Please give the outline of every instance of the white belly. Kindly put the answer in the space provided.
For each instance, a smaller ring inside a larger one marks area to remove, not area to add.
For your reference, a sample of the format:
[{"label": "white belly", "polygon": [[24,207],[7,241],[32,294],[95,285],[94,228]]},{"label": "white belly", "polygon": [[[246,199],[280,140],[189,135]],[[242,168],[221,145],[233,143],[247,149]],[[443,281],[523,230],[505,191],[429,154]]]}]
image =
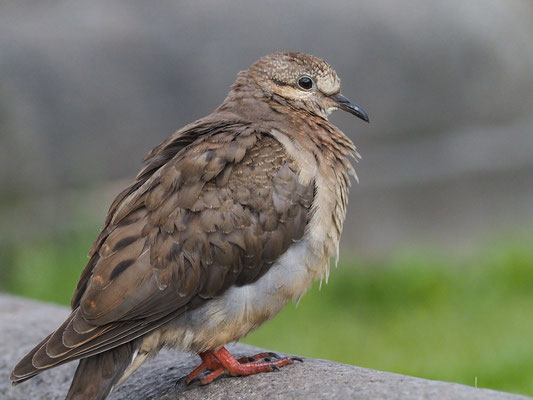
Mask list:
[{"label": "white belly", "polygon": [[199,308],[187,312],[158,331],[154,332],[160,345],[166,345],[187,351],[203,352],[209,349],[221,347],[227,343],[238,340],[258,327],[264,322],[274,317],[291,300],[297,301],[307,290],[317,276],[322,275],[324,266],[323,257],[311,248],[308,240],[304,240],[294,243],[278,261],[272,265],[268,272],[251,285],[230,288],[220,297],[209,300]]}]

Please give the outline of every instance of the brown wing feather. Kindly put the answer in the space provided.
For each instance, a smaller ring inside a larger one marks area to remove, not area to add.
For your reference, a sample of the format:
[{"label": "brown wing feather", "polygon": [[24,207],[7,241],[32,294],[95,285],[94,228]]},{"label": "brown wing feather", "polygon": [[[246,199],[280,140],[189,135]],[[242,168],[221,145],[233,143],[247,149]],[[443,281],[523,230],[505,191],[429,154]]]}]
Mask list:
[{"label": "brown wing feather", "polygon": [[150,153],[147,164],[130,187],[120,194],[112,205],[104,227],[90,254],[91,258],[81,277],[72,301],[73,312],[63,325],[26,356],[15,368],[11,378],[15,381],[22,381],[48,368],[74,359],[86,357],[120,345],[162,325],[195,304],[219,295],[232,285],[245,285],[258,279],[292,242],[303,237],[313,196],[313,185],[302,186],[281,144],[268,135],[255,131],[251,125],[239,123],[214,124],[208,118],[202,123],[193,124],[182,134],[178,133]]}]

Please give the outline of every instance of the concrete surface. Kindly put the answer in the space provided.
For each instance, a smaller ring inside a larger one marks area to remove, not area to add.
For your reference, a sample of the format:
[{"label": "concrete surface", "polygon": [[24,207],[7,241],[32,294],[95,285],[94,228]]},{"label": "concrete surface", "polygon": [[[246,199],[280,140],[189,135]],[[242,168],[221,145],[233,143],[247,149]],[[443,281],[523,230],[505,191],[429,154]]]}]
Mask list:
[{"label": "concrete surface", "polygon": [[[184,399],[363,399],[460,399],[477,400],[506,399],[510,400],[527,399],[527,397],[451,383],[428,380],[373,370],[317,359],[304,359],[304,362],[285,367],[278,372],[261,374],[244,378],[231,378],[221,379],[207,386],[192,385],[186,388],[183,384],[176,386],[178,379],[187,374],[200,360],[195,356],[164,351],[155,359],[146,363],[128,380],[111,395],[113,400]],[[0,293],[0,325],[2,334],[0,344],[0,398],[5,400],[22,399],[63,399],[76,366],[75,362],[47,371],[28,381],[15,387],[10,386],[8,376],[13,366],[28,350],[62,322],[68,313],[66,308],[55,305],[41,303]],[[253,354],[261,350],[247,345],[236,344],[228,347],[236,355]]]}]

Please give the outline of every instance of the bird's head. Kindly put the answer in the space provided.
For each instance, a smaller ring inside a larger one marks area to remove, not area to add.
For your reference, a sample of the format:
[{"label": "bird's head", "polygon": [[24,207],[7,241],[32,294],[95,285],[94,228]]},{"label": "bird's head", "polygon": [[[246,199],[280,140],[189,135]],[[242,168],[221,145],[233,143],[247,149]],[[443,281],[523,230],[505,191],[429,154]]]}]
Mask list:
[{"label": "bird's head", "polygon": [[306,110],[326,119],[333,111],[340,109],[351,113],[368,122],[369,120],[367,113],[360,107],[353,103],[341,94],[341,82],[333,68],[325,61],[311,55],[295,52],[282,52],[264,56],[253,64],[248,71],[249,75],[263,91],[266,95],[271,97],[276,96],[280,97],[294,107]]}]

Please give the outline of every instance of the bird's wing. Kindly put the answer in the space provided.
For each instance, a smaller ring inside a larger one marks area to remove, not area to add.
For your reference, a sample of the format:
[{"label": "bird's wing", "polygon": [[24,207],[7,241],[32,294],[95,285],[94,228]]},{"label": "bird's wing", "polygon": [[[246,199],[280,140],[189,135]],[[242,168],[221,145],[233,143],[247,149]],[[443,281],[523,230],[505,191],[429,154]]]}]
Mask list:
[{"label": "bird's wing", "polygon": [[291,244],[303,236],[313,198],[313,183],[301,185],[295,167],[278,141],[248,125],[214,124],[200,134],[191,135],[190,142],[180,147],[169,140],[150,154],[146,168],[140,173],[135,183],[118,196],[111,208],[105,225],[91,252],[91,257],[73,297],[73,312],[61,327],[48,337],[19,363],[12,374],[12,380],[21,381],[55,365],[101,352],[131,340],[163,324],[186,310],[197,306],[207,299],[220,295],[232,285],[245,285],[256,281]]}]

